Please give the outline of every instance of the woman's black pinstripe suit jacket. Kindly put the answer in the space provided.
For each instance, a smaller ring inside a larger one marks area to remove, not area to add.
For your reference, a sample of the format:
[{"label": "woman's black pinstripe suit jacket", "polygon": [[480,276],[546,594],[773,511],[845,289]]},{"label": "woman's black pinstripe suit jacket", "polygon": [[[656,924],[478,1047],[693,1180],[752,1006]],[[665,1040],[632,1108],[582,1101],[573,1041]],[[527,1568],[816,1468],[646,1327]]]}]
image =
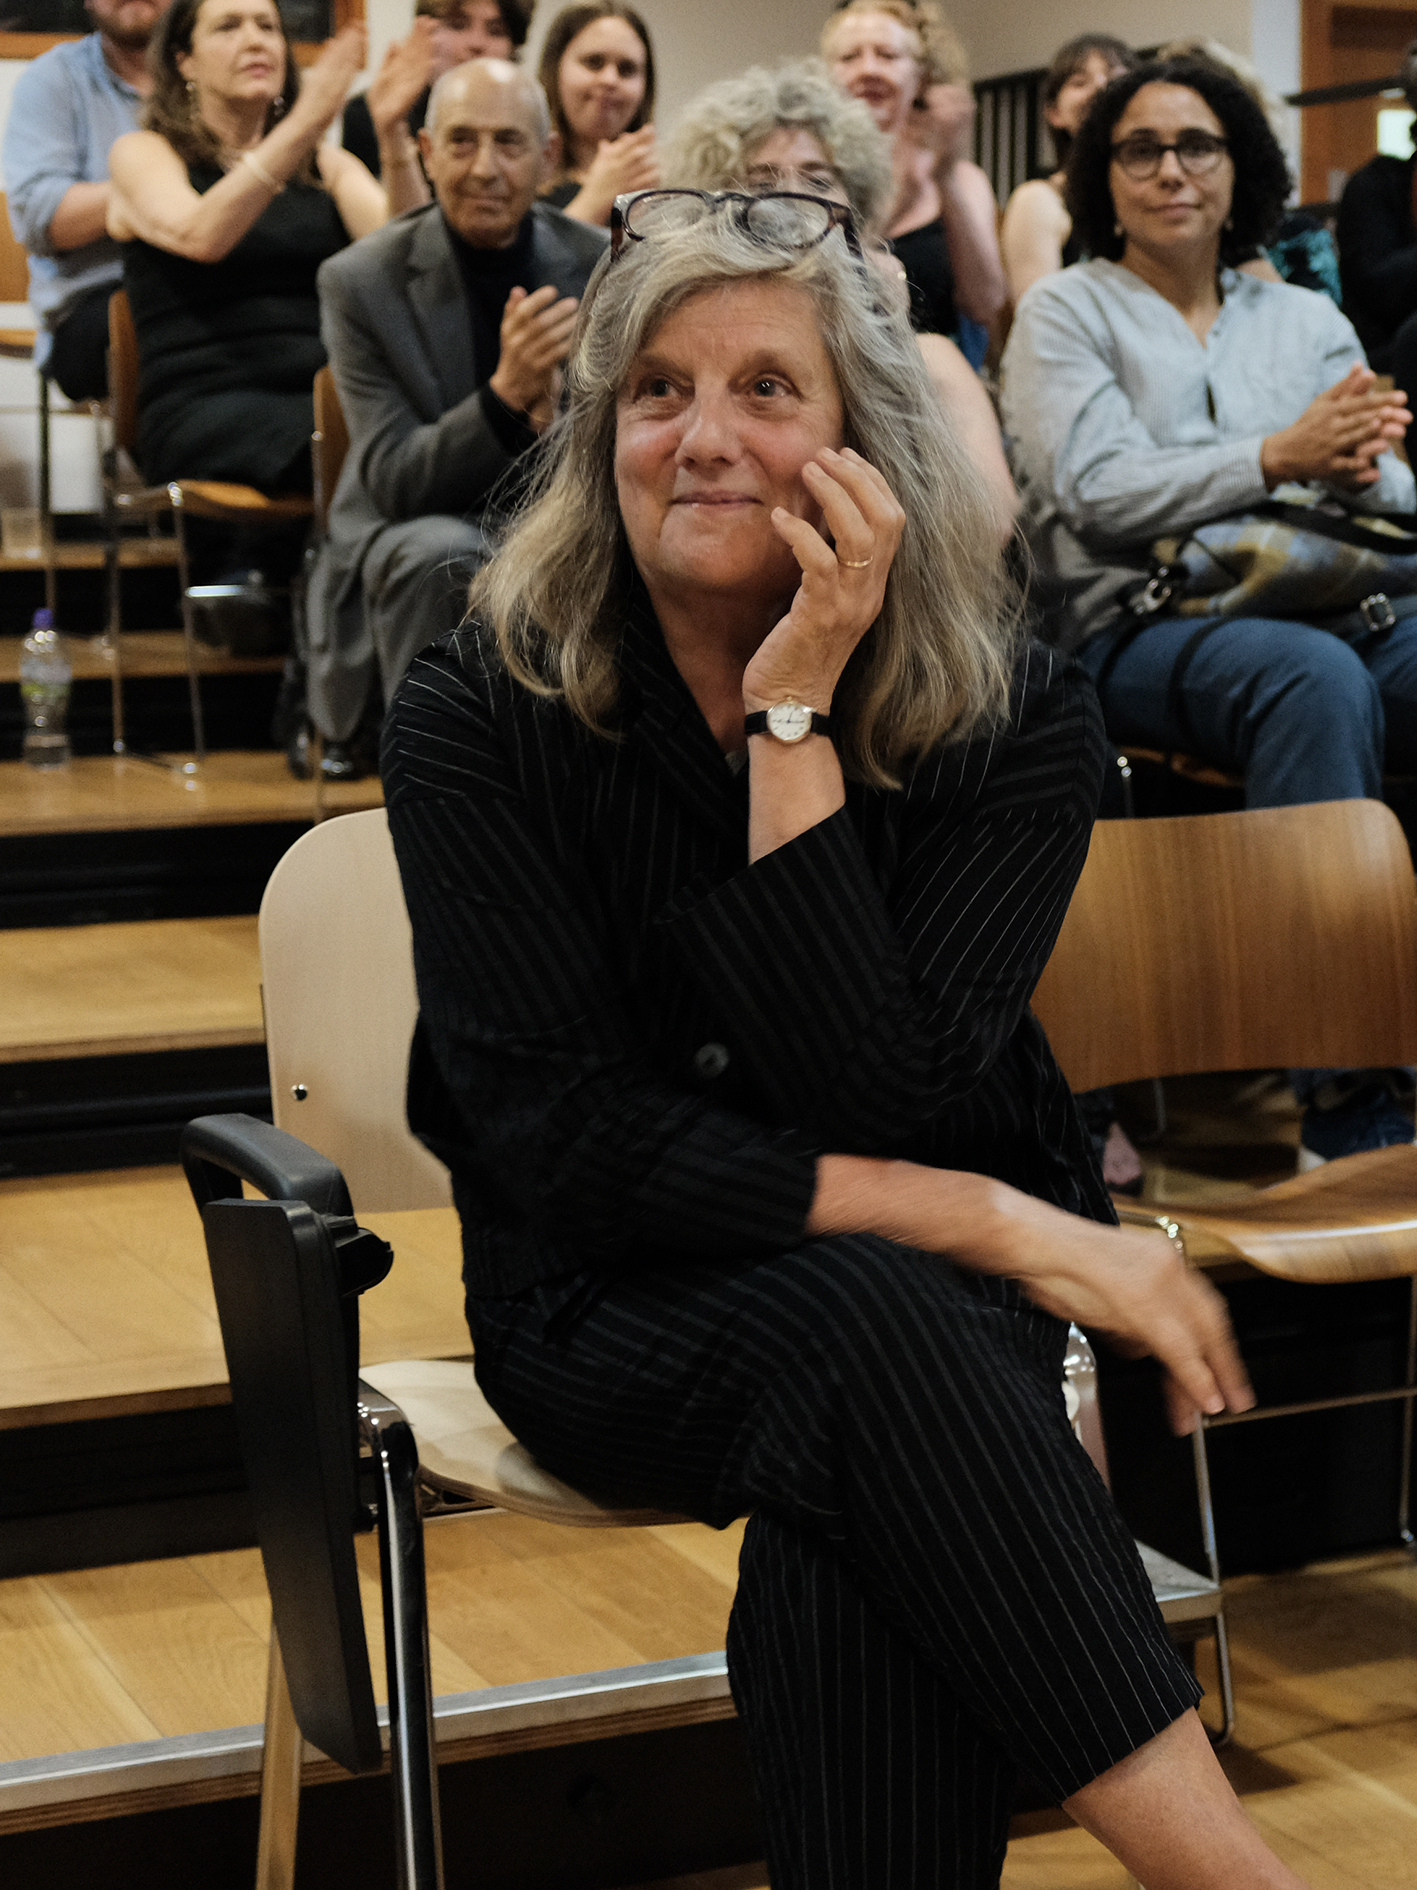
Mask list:
[{"label": "woman's black pinstripe suit jacket", "polygon": [[750,867],[747,861],[747,777],[727,767],[642,598],[627,606],[616,739],[607,739],[509,681],[476,625],[453,634],[414,662],[387,720],[383,768],[389,816],[410,912],[421,1013],[410,1069],[410,1123],[453,1172],[470,1294],[503,1296],[676,1256],[731,1260],[787,1249],[801,1240],[819,1153],[886,1154],[988,1174],[1097,1220],[1113,1215],[1075,1106],[1028,1004],[1085,857],[1103,766],[1102,726],[1090,683],[1059,656],[1034,645],[1022,660],[1007,725],[927,758],[898,792],[849,785],[844,810]]}]

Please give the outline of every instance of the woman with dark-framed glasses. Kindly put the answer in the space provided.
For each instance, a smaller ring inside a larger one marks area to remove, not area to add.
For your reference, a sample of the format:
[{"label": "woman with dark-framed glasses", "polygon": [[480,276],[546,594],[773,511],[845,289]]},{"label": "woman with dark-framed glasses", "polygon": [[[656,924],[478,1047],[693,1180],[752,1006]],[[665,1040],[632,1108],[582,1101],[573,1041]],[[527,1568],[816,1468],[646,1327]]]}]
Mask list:
[{"label": "woman with dark-framed glasses", "polygon": [[1016,1769],[1024,1765],[1156,1890],[1294,1890],[1230,1794],[1193,1707],[1198,1688],[1169,1644],[1131,1541],[1067,1423],[1059,1383],[1069,1317],[1115,1331],[1165,1361],[1177,1424],[1250,1397],[1219,1299],[1157,1236],[1116,1227],[1065,1086],[1027,1006],[1085,854],[1103,757],[1092,694],[1070,665],[1019,643],[1000,594],[988,510],[948,434],[904,318],[885,310],[836,205],[682,192],[621,202],[617,246],[587,290],[559,421],[526,509],[473,589],[471,621],[413,662],[386,722],[383,780],[412,925],[421,1014],[410,1070],[410,1122],[453,1173],[479,1382],[545,1466],[587,1489],[723,1524],[750,1511],[728,1649],[779,1890],[997,1885]]},{"label": "woman with dark-framed glasses", "polygon": [[[1263,244],[1279,220],[1290,182],[1283,157],[1258,103],[1213,63],[1148,64],[1113,82],[1093,105],[1069,157],[1068,201],[1089,260],[1037,283],[1022,297],[1002,365],[1005,426],[1051,636],[1094,676],[1113,740],[1192,754],[1243,776],[1248,807],[1381,796],[1384,765],[1404,774],[1417,767],[1417,597],[1393,596],[1386,630],[1354,613],[1333,627],[1251,614],[1204,618],[1137,611],[1158,542],[1255,507],[1288,482],[1308,484],[1358,513],[1411,513],[1413,474],[1390,449],[1409,423],[1405,392],[1379,392],[1351,324],[1325,296],[1243,273],[1234,266]],[[1313,1162],[1413,1138],[1393,1072],[1294,1072],[1303,1118],[1301,1161]]]}]

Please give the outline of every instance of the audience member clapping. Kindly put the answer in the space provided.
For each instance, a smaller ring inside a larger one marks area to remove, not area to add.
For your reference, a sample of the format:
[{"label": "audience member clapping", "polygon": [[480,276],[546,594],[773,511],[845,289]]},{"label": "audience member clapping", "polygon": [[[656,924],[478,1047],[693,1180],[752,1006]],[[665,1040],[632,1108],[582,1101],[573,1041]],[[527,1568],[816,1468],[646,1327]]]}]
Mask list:
[{"label": "audience member clapping", "polygon": [[[901,266],[878,237],[892,201],[891,147],[864,104],[843,96],[820,61],[808,59],[771,70],[758,68],[707,89],[690,104],[665,155],[665,184],[707,190],[800,191],[849,205],[866,251],[892,290],[902,283]],[[995,508],[1001,537],[1010,535],[1017,503],[993,407],[977,375],[954,344],[939,334],[920,334],[916,340],[947,413]]]},{"label": "audience member clapping", "polygon": [[53,45],[20,72],[10,104],[4,136],[3,171],[13,232],[29,253],[29,304],[43,324],[34,357],[71,401],[101,398],[107,394],[108,303],[122,276],[122,254],[107,235],[109,149],[116,140],[138,126],[143,102],[152,85],[145,52],[166,0],[87,0],[86,10],[96,29],[82,38]]},{"label": "audience member clapping", "polygon": [[612,5],[580,4],[564,8],[551,23],[543,48],[539,71],[559,143],[559,159],[545,195],[547,201],[580,221],[605,226],[617,195],[654,187],[660,181],[653,122],[655,79],[653,51],[646,23],[632,8]]},{"label": "audience member clapping", "polygon": [[1136,57],[1123,42],[1109,35],[1087,33],[1068,41],[1055,55],[1043,83],[1041,97],[1044,117],[1051,131],[1058,168],[1047,178],[1029,178],[1011,193],[1001,225],[1000,242],[1011,300],[1016,304],[1033,282],[1082,258],[1065,199],[1065,168],[1073,140],[1094,99],[1114,77],[1136,65]]},{"label": "audience member clapping", "polygon": [[[1277,225],[1290,184],[1283,157],[1260,108],[1234,80],[1202,62],[1146,66],[1113,82],[1092,106],[1069,159],[1068,193],[1075,226],[1091,259],[1037,282],[1021,300],[1003,362],[1004,406],[1027,532],[1053,611],[1053,632],[1096,678],[1110,732],[1119,740],[1192,753],[1243,775],[1250,807],[1381,795],[1383,759],[1405,770],[1417,767],[1417,613],[1400,597],[1384,635],[1346,618],[1328,627],[1255,615],[1201,617],[1139,611],[1156,541],[1255,506],[1286,481],[1316,481],[1341,503],[1371,512],[1412,510],[1413,476],[1389,449],[1409,421],[1404,395],[1378,392],[1353,329],[1328,298],[1236,270]],[[1411,1119],[1361,1093],[1321,1110],[1302,1079],[1305,1148],[1321,1157],[1412,1138]]]},{"label": "audience member clapping", "polygon": [[416,164],[401,164],[391,172],[388,194],[353,155],[321,141],[365,55],[364,29],[348,27],[328,45],[302,82],[280,15],[270,0],[175,0],[154,46],[155,83],[145,129],[125,136],[113,146],[109,232],[128,245],[124,271],[141,353],[139,460],[150,480],[197,476],[246,482],[268,491],[308,488],[313,376],[323,362],[315,275],[323,259],[427,195]]},{"label": "audience member clapping", "polygon": [[437,202],[329,261],[319,277],[325,335],[351,441],[309,591],[311,716],[326,741],[326,773],[346,772],[362,764],[347,745],[358,729],[374,679],[391,695],[412,656],[462,618],[468,580],[489,552],[489,533],[508,494],[506,475],[551,421],[581,293],[606,246],[606,236],[536,200],[551,160],[552,136],[545,96],[530,74],[502,60],[475,60],[447,72],[435,86],[419,144]]},{"label": "audience member clapping", "polygon": [[[455,66],[480,56],[516,60],[528,34],[534,0],[418,0],[411,39],[427,46],[428,70],[421,89],[402,121],[409,135],[415,135],[425,124],[429,92],[436,80]],[[372,114],[378,91],[378,84],[349,100],[343,115],[342,144],[363,161],[374,176],[381,175],[381,136]]]},{"label": "audience member clapping", "polygon": [[968,156],[975,110],[962,45],[934,6],[904,0],[851,0],[826,22],[820,48],[839,86],[868,106],[879,128],[892,139],[896,195],[884,229],[904,265],[911,292],[911,319],[917,330],[947,334],[958,340],[975,365],[981,364],[988,339],[983,329],[1002,309],[1007,293],[996,233],[997,208],[988,177]]}]

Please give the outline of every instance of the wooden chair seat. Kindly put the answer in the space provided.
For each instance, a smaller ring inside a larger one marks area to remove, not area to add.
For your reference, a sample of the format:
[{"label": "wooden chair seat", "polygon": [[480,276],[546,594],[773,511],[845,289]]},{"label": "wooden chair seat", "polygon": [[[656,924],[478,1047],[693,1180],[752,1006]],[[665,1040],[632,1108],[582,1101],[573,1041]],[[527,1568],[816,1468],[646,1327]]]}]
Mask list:
[{"label": "wooden chair seat", "polygon": [[0,355],[7,358],[30,359],[33,354],[37,331],[32,328],[0,328]]},{"label": "wooden chair seat", "polygon": [[1336,1283],[1410,1277],[1417,1273],[1417,1146],[1402,1144],[1342,1158],[1218,1208],[1150,1201],[1145,1215],[1129,1205],[1128,1219],[1170,1215],[1183,1228],[1188,1251],[1199,1260],[1197,1234],[1270,1275],[1301,1283]]},{"label": "wooden chair seat", "polygon": [[691,1520],[685,1516],[652,1510],[615,1508],[598,1503],[546,1472],[496,1415],[477,1386],[472,1361],[404,1360],[381,1363],[361,1371],[361,1377],[402,1409],[416,1435],[423,1478],[439,1492],[458,1499],[476,1499],[544,1521],[584,1527],[630,1527]]}]

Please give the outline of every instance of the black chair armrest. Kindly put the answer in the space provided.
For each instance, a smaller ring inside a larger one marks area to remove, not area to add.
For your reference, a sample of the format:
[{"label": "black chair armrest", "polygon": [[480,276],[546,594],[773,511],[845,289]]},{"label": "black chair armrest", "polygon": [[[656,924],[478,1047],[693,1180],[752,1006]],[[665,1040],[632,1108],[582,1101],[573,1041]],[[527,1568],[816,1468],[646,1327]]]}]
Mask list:
[{"label": "black chair armrest", "polygon": [[199,1212],[213,1200],[241,1198],[240,1182],[248,1182],[270,1200],[301,1200],[319,1214],[349,1217],[353,1211],[346,1183],[337,1166],[292,1135],[245,1113],[202,1116],[189,1122],[180,1139],[180,1158]]}]

